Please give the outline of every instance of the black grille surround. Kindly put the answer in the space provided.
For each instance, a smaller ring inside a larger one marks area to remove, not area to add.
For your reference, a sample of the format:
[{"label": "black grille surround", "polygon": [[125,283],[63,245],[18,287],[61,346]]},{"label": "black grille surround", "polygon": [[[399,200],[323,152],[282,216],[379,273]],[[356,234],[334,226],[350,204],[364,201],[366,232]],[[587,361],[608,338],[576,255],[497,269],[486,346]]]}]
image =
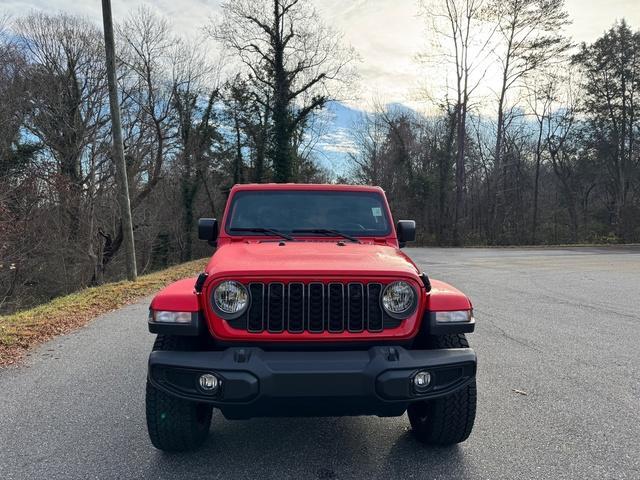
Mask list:
[{"label": "black grille surround", "polygon": [[292,281],[288,283],[276,282],[243,282],[250,294],[251,300],[249,308],[242,316],[232,320],[224,320],[230,327],[250,333],[326,333],[345,333],[378,332],[399,327],[404,320],[392,318],[384,312],[380,304],[380,297],[385,284],[378,282],[308,282]]}]

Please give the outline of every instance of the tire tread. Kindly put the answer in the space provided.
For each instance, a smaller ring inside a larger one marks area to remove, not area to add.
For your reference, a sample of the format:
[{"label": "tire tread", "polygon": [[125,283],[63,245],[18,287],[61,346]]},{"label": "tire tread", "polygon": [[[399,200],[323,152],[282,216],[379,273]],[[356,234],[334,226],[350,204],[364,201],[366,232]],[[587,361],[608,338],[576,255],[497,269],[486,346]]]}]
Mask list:
[{"label": "tire tread", "polygon": [[[435,445],[450,445],[463,442],[469,437],[473,427],[476,413],[477,393],[475,378],[470,384],[450,395],[432,400],[410,405],[408,409],[408,414],[413,433],[420,442]],[[468,348],[469,344],[464,334],[453,334],[434,337],[429,338],[429,344],[431,348]]]},{"label": "tire tread", "polygon": [[[181,399],[170,395],[156,388],[147,379],[146,392],[146,416],[148,431],[152,444],[157,448],[164,451],[176,452],[194,450],[203,444],[208,437],[212,414],[212,406]],[[154,343],[153,350],[176,351],[193,350],[197,349],[197,340],[192,338],[164,335],[158,335]]]}]

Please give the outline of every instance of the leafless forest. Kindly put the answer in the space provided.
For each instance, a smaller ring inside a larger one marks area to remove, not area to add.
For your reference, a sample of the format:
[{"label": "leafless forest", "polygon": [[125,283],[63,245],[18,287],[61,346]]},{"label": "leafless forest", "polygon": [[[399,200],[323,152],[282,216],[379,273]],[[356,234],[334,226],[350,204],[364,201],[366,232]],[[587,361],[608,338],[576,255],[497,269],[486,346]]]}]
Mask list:
[{"label": "leafless forest", "polygon": [[[375,103],[350,129],[353,148],[345,157],[350,175],[340,175],[319,166],[315,146],[318,119],[330,101],[353,100],[360,65],[358,54],[316,13],[310,0],[228,0],[197,38],[179,38],[168,21],[148,10],[136,10],[117,25],[118,82],[139,272],[145,272],[207,253],[207,248],[194,240],[197,217],[221,215],[228,189],[237,182],[345,182],[377,184],[385,188],[397,217],[416,219],[420,243],[431,245],[483,245],[640,242],[640,150],[635,143],[640,126],[640,33],[621,19],[591,44],[576,44],[565,32],[570,21],[562,0],[432,0],[415,4],[425,24],[424,54],[414,60],[417,68],[440,72],[438,87],[422,94],[426,113]],[[0,313],[11,312],[78,289],[123,277],[122,230],[113,159],[101,23],[65,14],[26,13],[18,17],[3,17],[0,9]]]}]

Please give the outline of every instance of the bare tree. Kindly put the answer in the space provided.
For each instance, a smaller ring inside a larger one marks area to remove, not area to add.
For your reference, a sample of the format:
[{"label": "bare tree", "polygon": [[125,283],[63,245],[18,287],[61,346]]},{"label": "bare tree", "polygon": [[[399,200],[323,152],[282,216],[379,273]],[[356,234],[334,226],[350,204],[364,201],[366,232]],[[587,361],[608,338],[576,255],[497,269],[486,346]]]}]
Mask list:
[{"label": "bare tree", "polygon": [[292,150],[292,140],[297,127],[306,120],[311,113],[321,108],[334,96],[336,84],[350,79],[348,68],[355,56],[353,50],[343,46],[341,36],[321,22],[318,14],[309,0],[228,0],[222,5],[223,15],[221,20],[209,29],[210,34],[233,52],[248,70],[250,80],[260,89],[266,89],[270,92],[269,105],[272,121],[271,142],[275,181],[286,182],[291,180],[294,157]]},{"label": "bare tree", "polygon": [[571,43],[562,35],[562,30],[570,21],[564,7],[564,0],[492,0],[487,6],[484,12],[485,18],[496,23],[500,42],[495,51],[501,70],[501,76],[498,94],[497,122],[494,155],[494,168],[497,178],[501,179],[502,185],[498,186],[501,181],[496,181],[496,204],[494,208],[494,230],[498,236],[502,226],[506,199],[505,196],[508,189],[508,165],[502,160],[504,134],[508,111],[507,96],[512,89],[518,86],[523,78],[545,65],[555,62],[560,62]]},{"label": "bare tree", "polygon": [[[244,180],[250,180],[257,183],[264,181],[268,173],[268,167],[266,160],[270,120],[270,112],[269,91],[263,88],[259,89],[242,74],[238,73],[225,83],[222,94],[222,99],[224,107],[224,116],[227,121],[232,123],[234,132],[235,156],[232,168],[234,184]],[[246,164],[243,151],[248,149],[249,165]]]},{"label": "bare tree", "polygon": [[420,5],[421,11],[431,22],[432,31],[436,34],[440,53],[435,56],[431,53],[423,54],[419,58],[429,60],[433,57],[440,61],[442,57],[454,68],[454,85],[455,103],[453,120],[455,124],[455,201],[453,233],[454,244],[461,244],[461,222],[464,205],[465,171],[465,150],[467,135],[467,118],[470,107],[470,99],[484,78],[488,67],[487,56],[495,28],[487,28],[480,20],[480,15],[485,6],[485,0],[444,0],[436,2],[423,0]]},{"label": "bare tree", "polygon": [[581,155],[576,144],[576,109],[574,93],[570,88],[565,91],[564,96],[559,90],[558,84],[550,84],[547,91],[552,107],[546,117],[546,143],[554,173],[559,181],[570,221],[570,237],[572,242],[576,242],[578,237],[577,184],[576,178],[577,164],[580,160]]},{"label": "bare tree", "polygon": [[379,105],[376,112],[368,113],[363,113],[351,129],[351,138],[356,148],[354,152],[349,152],[349,157],[353,165],[352,174],[357,183],[377,185],[384,185],[386,179],[385,174],[386,167],[381,150],[386,136],[386,128],[385,123],[382,118],[382,113]]},{"label": "bare tree", "polygon": [[4,311],[18,289],[28,252],[16,241],[23,233],[23,226],[30,210],[22,205],[20,199],[29,189],[24,181],[25,173],[29,168],[34,150],[30,145],[21,142],[20,130],[23,124],[28,106],[25,93],[26,83],[26,59],[12,38],[8,30],[9,18],[0,17],[0,191],[0,312]]},{"label": "bare tree", "polygon": [[534,156],[535,161],[533,185],[534,185],[533,200],[533,207],[531,229],[531,244],[535,244],[537,240],[538,221],[539,209],[539,195],[540,173],[543,160],[548,122],[549,117],[556,102],[556,94],[558,83],[561,81],[556,73],[549,71],[542,71],[539,75],[533,76],[531,84],[526,85],[527,93],[527,104],[536,122]]},{"label": "bare tree", "polygon": [[106,111],[107,93],[102,40],[99,30],[90,22],[64,14],[49,16],[39,13],[18,19],[17,26],[21,44],[34,64],[29,71],[28,94],[31,100],[31,106],[26,123],[28,130],[41,141],[51,153],[56,162],[62,181],[58,183],[60,198],[66,209],[69,238],[75,239],[79,232],[80,207],[85,181],[83,164],[89,151],[87,147],[96,137],[107,121]]},{"label": "bare tree", "polygon": [[[122,45],[120,49],[121,69],[124,109],[131,112],[129,118],[125,120],[125,127],[128,131],[125,140],[131,179],[135,183],[136,193],[132,195],[132,208],[137,207],[149,194],[161,179],[163,163],[172,145],[168,144],[176,137],[175,122],[172,116],[172,105],[176,81],[176,56],[173,51],[180,42],[172,33],[167,21],[155,15],[148,8],[139,8],[116,29]],[[140,139],[145,143],[145,149],[140,149]],[[150,154],[146,156],[146,147],[150,147]]]},{"label": "bare tree", "polygon": [[8,31],[8,18],[0,17],[0,162],[8,162],[6,165],[0,163],[0,173],[10,167],[9,162],[10,151],[19,139],[19,130],[23,123],[27,105],[24,99],[26,64],[26,58],[12,39]]},{"label": "bare tree", "polygon": [[[122,93],[121,104],[124,145],[135,230],[135,211],[157,186],[162,177],[162,169],[176,135],[172,103],[175,80],[173,76],[174,70],[170,60],[172,50],[177,41],[170,31],[168,23],[154,15],[148,9],[140,8],[125,20],[124,24],[115,26],[118,42],[119,82]],[[106,267],[111,263],[122,247],[124,239],[123,219],[119,217],[113,222],[105,217],[96,228],[100,241],[91,257],[98,259],[92,283],[101,283]]]},{"label": "bare tree", "polygon": [[180,237],[184,239],[181,251],[181,260],[186,261],[192,259],[193,249],[193,235],[195,224],[195,201],[200,188],[204,186],[212,210],[214,209],[213,198],[208,185],[209,167],[216,155],[225,148],[225,140],[219,129],[219,121],[215,107],[220,98],[219,88],[213,84],[211,76],[213,69],[206,59],[203,52],[191,45],[177,42],[174,52],[174,88],[172,101],[176,116],[178,130],[176,163],[180,176],[180,185],[182,205],[182,219]]}]

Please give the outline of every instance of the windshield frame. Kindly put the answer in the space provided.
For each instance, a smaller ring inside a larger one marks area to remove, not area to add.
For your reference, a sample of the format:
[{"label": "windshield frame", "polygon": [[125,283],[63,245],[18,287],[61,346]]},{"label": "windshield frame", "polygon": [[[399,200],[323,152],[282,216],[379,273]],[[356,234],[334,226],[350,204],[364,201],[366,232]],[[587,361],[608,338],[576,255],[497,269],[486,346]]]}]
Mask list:
[{"label": "windshield frame", "polygon": [[[291,194],[299,194],[303,195],[312,193],[326,195],[352,195],[376,197],[379,200],[382,211],[382,215],[387,227],[385,231],[365,232],[344,231],[350,236],[362,238],[386,238],[394,235],[395,231],[391,214],[388,204],[384,195],[381,191],[370,190],[322,189],[301,189],[293,188],[289,189],[285,188],[279,189],[257,189],[244,189],[234,192],[229,199],[225,212],[224,225],[224,231],[225,235],[231,238],[254,237],[264,237],[269,235],[263,233],[241,232],[233,232],[231,225],[232,214],[237,200],[245,194],[253,194],[260,193],[266,196],[284,193]],[[316,233],[292,233],[292,231],[299,227],[294,226],[290,229],[285,230],[279,229],[285,233],[297,237],[307,238],[342,239],[338,236],[333,237],[329,235]]]}]

